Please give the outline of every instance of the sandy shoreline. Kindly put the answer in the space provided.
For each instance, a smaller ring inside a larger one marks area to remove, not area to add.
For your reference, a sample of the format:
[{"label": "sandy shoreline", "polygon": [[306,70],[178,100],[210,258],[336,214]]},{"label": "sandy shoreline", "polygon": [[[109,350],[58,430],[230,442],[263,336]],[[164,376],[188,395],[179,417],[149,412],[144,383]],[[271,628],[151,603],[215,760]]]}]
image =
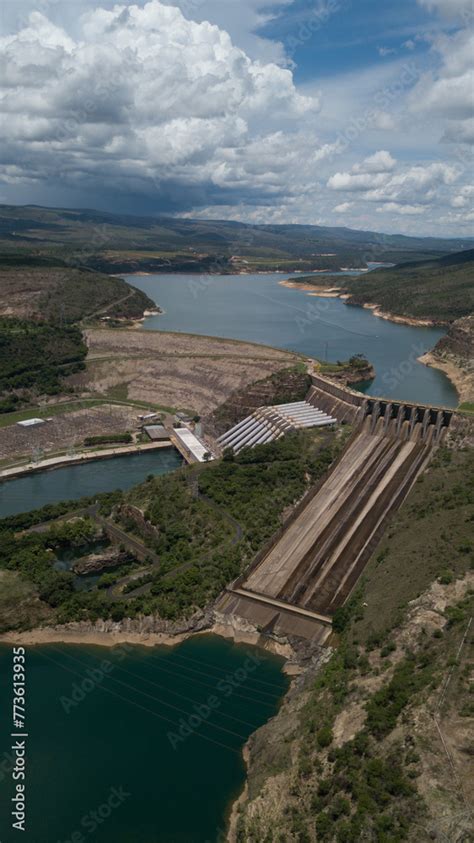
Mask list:
[{"label": "sandy shoreline", "polygon": [[[292,289],[296,289],[307,292],[311,296],[327,298],[339,298],[345,301],[349,301],[353,298],[351,294],[344,292],[342,287],[335,287],[319,286],[307,283],[299,283],[295,281],[287,280],[283,280],[278,284]],[[428,319],[422,319],[394,314],[389,312],[383,311],[379,305],[375,303],[365,303],[361,305],[357,304],[355,305],[371,311],[374,316],[396,323],[408,325],[416,327],[434,327],[440,324]]]},{"label": "sandy shoreline", "polygon": [[401,316],[388,312],[382,311],[378,304],[366,303],[361,306],[365,309],[371,310],[373,315],[375,316],[395,323],[408,325],[416,327],[434,327],[440,323],[436,323],[432,320]]},{"label": "sandy shoreline", "polygon": [[[268,652],[289,659],[295,654],[290,645],[281,644],[271,639],[264,639],[259,632],[215,621],[215,623],[206,628],[196,630],[192,629],[181,633],[155,632],[137,632],[129,630],[120,630],[80,629],[75,624],[53,627],[43,627],[21,632],[7,632],[0,635],[0,644],[7,644],[29,646],[39,646],[47,644],[59,643],[90,646],[114,647],[123,644],[148,647],[163,646],[170,647],[177,646],[193,636],[211,634],[233,640],[237,644],[247,644],[253,646],[260,646]],[[285,665],[283,669],[287,675],[294,675],[300,671],[293,665]]]},{"label": "sandy shoreline", "polygon": [[250,749],[249,751],[248,740],[242,749],[242,754],[246,770],[246,774],[245,783],[241,793],[234,801],[232,804],[228,820],[227,843],[237,843],[237,826],[240,806],[244,804],[247,799],[249,790],[248,787],[248,767],[250,759]]},{"label": "sandy shoreline", "polygon": [[308,283],[300,283],[289,279],[277,282],[282,286],[292,289],[309,292],[312,295],[323,297],[340,297],[341,287],[335,287],[319,286]]},{"label": "sandy shoreline", "polygon": [[442,359],[432,352],[428,352],[417,359],[423,364],[444,372],[453,384],[458,394],[459,403],[470,402],[474,401],[474,374],[469,374],[463,369],[452,362]]}]

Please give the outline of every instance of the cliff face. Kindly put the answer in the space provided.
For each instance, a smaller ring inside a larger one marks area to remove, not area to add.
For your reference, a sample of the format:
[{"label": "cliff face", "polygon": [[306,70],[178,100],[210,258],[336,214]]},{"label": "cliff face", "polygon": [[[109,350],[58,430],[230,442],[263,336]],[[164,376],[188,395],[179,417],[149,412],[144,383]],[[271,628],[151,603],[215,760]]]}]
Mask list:
[{"label": "cliff face", "polygon": [[459,361],[461,365],[470,363],[471,367],[474,365],[474,314],[461,318],[452,323],[446,336],[441,338],[436,345],[434,352],[437,356],[451,358]]},{"label": "cliff face", "polygon": [[446,335],[439,340],[432,352],[421,358],[423,362],[445,371],[454,383],[458,392],[461,403],[474,402],[474,313],[459,319],[452,323]]}]

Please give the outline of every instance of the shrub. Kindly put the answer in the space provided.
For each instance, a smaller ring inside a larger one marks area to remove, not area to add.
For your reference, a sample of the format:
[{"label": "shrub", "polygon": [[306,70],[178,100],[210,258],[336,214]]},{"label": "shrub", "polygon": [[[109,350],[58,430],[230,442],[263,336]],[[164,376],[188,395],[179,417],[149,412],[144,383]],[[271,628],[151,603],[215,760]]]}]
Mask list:
[{"label": "shrub", "polygon": [[320,748],[325,748],[329,746],[332,742],[333,738],[333,734],[332,729],[328,726],[324,726],[316,732],[316,737],[317,743]]}]

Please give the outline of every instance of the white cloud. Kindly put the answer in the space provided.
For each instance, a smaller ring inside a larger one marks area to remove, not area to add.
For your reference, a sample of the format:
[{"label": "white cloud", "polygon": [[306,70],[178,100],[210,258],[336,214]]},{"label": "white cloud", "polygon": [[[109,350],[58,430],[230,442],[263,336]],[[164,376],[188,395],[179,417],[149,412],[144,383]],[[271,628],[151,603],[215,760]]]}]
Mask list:
[{"label": "white cloud", "polygon": [[[468,186],[456,186],[462,174],[461,167],[443,162],[435,162],[410,166],[397,161],[385,149],[353,165],[350,171],[336,173],[329,178],[327,185],[330,189],[346,194],[347,198],[332,210],[336,213],[367,209],[375,202],[377,206],[374,211],[379,214],[391,215],[393,219],[405,216],[428,216],[432,209],[449,206],[465,207],[471,194]],[[357,203],[352,200],[355,192],[357,193]],[[430,216],[430,223],[434,222]]]},{"label": "white cloud", "polygon": [[381,57],[385,57],[396,53],[395,49],[382,46],[378,46],[377,49],[378,53]]},{"label": "white cloud", "polygon": [[385,111],[375,111],[373,115],[372,124],[372,128],[384,131],[393,130],[396,126],[396,121],[394,116]]},{"label": "white cloud", "polygon": [[462,208],[473,205],[474,199],[474,185],[466,185],[461,188],[458,194],[454,196],[451,200],[451,206],[457,208]]},{"label": "white cloud", "polygon": [[380,150],[375,153],[365,158],[361,164],[356,164],[353,168],[353,172],[374,173],[380,173],[392,171],[396,165],[396,161],[388,151],[384,150]]},{"label": "white cloud", "polygon": [[377,212],[388,213],[393,213],[403,215],[418,215],[426,212],[426,207],[422,205],[410,205],[408,204],[404,205],[394,202],[390,202],[377,208]]},{"label": "white cloud", "polygon": [[367,157],[360,163],[354,164],[350,172],[338,172],[329,178],[327,186],[334,190],[363,191],[379,187],[385,184],[389,178],[388,173],[393,170],[396,164],[395,160],[387,150],[381,150]]},{"label": "white cloud", "polygon": [[418,0],[418,4],[432,11],[436,11],[449,18],[460,17],[467,21],[467,20],[472,19],[473,11],[472,0]]},{"label": "white cloud", "polygon": [[[447,126],[441,140],[450,143],[473,145],[474,143],[474,118],[472,119],[466,120],[461,123],[455,122]],[[471,158],[471,165],[473,163]]]},{"label": "white cloud", "polygon": [[423,74],[411,94],[410,101],[412,113],[423,113],[449,121],[457,121],[446,129],[444,140],[457,139],[467,143],[472,135],[470,128],[472,124],[474,81],[474,32],[470,29],[463,29],[451,36],[441,35],[433,41],[432,50],[439,62],[436,69]]},{"label": "white cloud", "polygon": [[[154,191],[169,183],[224,189],[240,188],[272,194],[306,188],[314,181],[316,163],[326,156],[334,145],[319,145],[312,122],[319,105],[316,97],[301,96],[295,88],[291,72],[272,63],[255,62],[232,43],[228,33],[207,22],[197,23],[186,19],[179,9],[153,0],[142,7],[131,4],[89,11],[82,17],[80,34],[74,39],[35,11],[21,32],[1,39],[3,82],[0,88],[1,107],[4,117],[0,129],[5,162],[0,175],[20,180],[57,179],[58,171],[69,185],[95,183],[98,176],[108,189]],[[294,130],[301,117],[308,118],[304,132]]]},{"label": "white cloud", "polygon": [[350,191],[366,191],[372,188],[383,185],[387,179],[386,174],[378,174],[364,173],[359,175],[346,172],[338,172],[329,178],[327,185],[331,189],[339,191],[345,190]]}]

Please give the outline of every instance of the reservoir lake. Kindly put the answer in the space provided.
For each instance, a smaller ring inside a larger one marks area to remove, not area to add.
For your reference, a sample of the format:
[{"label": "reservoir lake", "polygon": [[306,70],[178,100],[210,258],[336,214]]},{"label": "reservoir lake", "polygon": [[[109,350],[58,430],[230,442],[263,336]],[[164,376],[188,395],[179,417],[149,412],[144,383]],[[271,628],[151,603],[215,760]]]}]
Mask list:
[{"label": "reservoir lake", "polygon": [[[314,357],[331,361],[346,360],[353,354],[363,353],[376,368],[376,379],[363,390],[370,394],[453,407],[458,403],[456,390],[444,373],[419,363],[416,358],[432,348],[445,332],[442,328],[417,327],[397,324],[373,316],[369,310],[345,304],[341,299],[310,296],[307,292],[282,286],[279,282],[290,277],[279,273],[239,275],[191,275],[177,274],[131,275],[126,279],[145,293],[165,311],[163,315],[147,317],[144,324],[146,330],[176,331],[244,340],[292,350]],[[321,281],[324,285],[324,274],[320,272]]]},{"label": "reservoir lake", "polygon": [[12,829],[11,802],[13,791],[11,772],[12,648],[0,645],[0,753],[1,757],[0,778],[0,830],[2,843],[21,839],[28,843],[222,843],[231,801],[238,796],[246,777],[241,748],[251,733],[275,714],[289,681],[281,672],[282,660],[254,647],[238,645],[212,635],[197,636],[174,648],[160,647],[149,648],[123,645],[114,648],[58,645],[26,647],[27,816],[25,833]]}]

